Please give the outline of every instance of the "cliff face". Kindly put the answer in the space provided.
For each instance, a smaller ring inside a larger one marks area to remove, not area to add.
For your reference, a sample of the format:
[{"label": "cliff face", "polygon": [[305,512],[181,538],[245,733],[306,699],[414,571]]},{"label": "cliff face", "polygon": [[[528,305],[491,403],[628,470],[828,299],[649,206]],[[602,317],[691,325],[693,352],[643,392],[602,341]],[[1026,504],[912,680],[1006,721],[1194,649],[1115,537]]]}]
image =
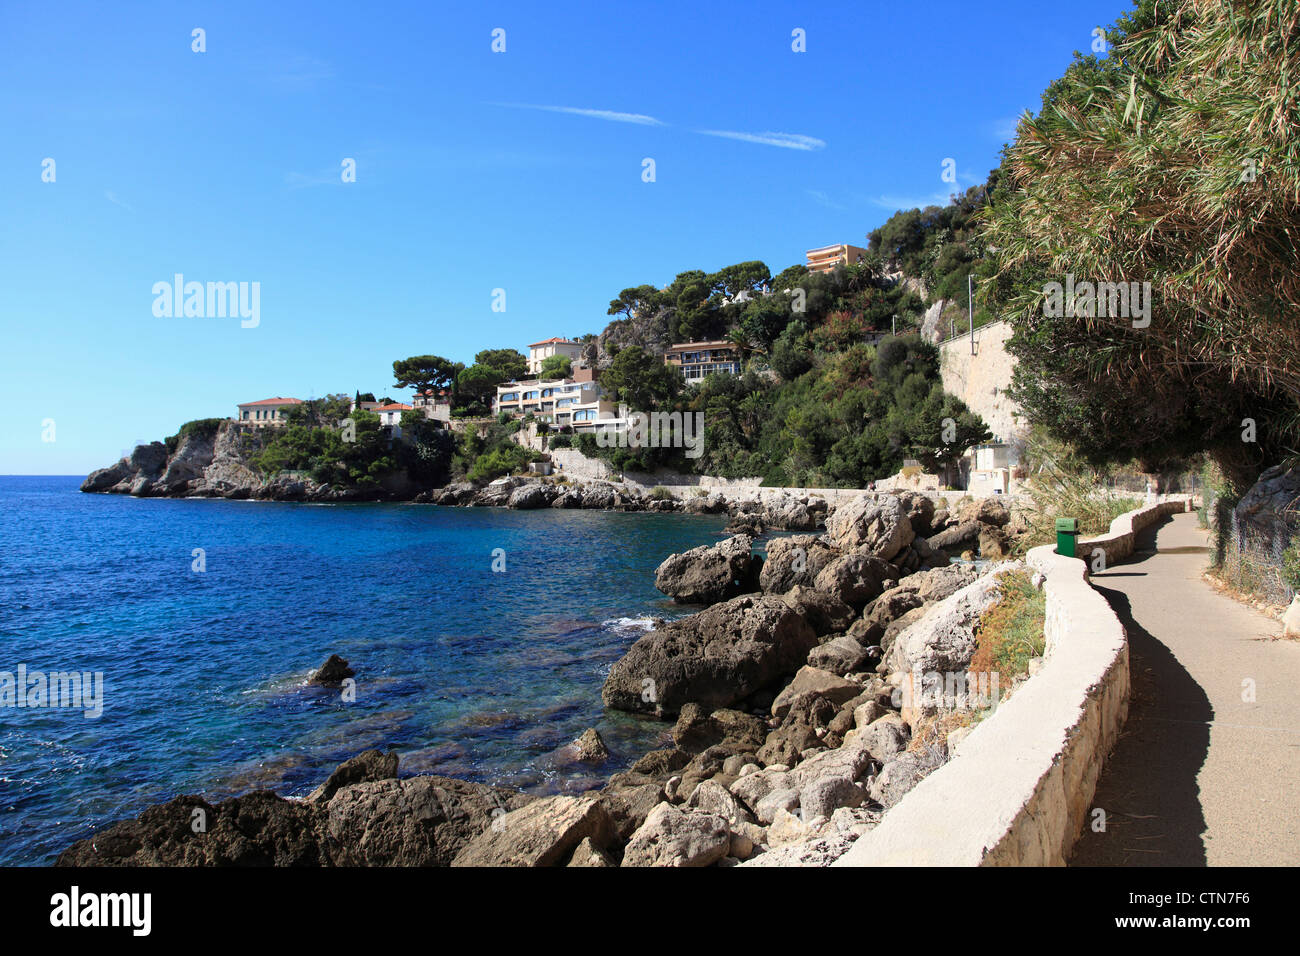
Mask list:
[{"label": "cliff face", "polygon": [[250,499],[344,501],[388,497],[397,489],[384,488],[366,491],[320,484],[310,479],[279,476],[264,478],[252,468],[241,450],[238,430],[232,422],[224,422],[211,437],[195,434],[183,437],[172,454],[161,441],[137,446],[131,454],[111,466],[92,472],[80,487],[83,492],[128,494],[139,497],[217,497],[235,499]]}]

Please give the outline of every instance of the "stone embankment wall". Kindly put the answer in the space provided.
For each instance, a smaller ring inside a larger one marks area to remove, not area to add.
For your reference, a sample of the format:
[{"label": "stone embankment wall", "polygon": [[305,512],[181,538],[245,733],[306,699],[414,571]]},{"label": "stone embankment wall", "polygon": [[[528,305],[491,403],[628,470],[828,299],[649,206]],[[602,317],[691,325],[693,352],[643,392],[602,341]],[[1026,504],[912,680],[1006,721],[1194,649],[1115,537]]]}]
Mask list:
[{"label": "stone embankment wall", "polygon": [[1019,429],[1016,416],[1021,410],[1007,393],[1015,366],[1015,358],[1005,350],[1005,344],[1013,331],[1006,321],[997,321],[974,330],[974,355],[970,333],[947,340],[939,345],[941,380],[945,391],[961,399],[974,411],[982,417],[996,438],[1008,442]]},{"label": "stone embankment wall", "polygon": [[[1042,574],[1046,597],[1046,650],[1043,667],[962,740],[951,760],[924,780],[885,816],[879,827],[863,836],[836,865],[1063,865],[1085,824],[1102,766],[1126,719],[1130,692],[1128,644],[1122,624],[1104,599],[1089,583],[1087,562],[1058,556],[1051,545],[1031,550],[1028,565]],[[1082,543],[1078,553],[1085,556],[1098,546],[1116,561],[1132,554],[1137,533],[1169,514],[1185,511],[1190,502],[1184,497],[1138,508],[1113,520],[1109,534]]]}]

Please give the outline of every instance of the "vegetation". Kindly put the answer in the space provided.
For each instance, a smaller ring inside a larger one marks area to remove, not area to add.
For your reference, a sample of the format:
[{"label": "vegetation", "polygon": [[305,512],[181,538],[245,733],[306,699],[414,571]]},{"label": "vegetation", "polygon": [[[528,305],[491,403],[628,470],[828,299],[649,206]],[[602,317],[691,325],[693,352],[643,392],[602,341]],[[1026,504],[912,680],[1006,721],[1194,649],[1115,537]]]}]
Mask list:
[{"label": "vegetation", "polygon": [[187,422],[182,425],[175,434],[163,440],[169,455],[174,454],[182,440],[189,437],[193,437],[204,440],[210,440],[214,438],[221,425],[228,420],[221,418],[207,418]]},{"label": "vegetation", "polygon": [[1027,674],[1030,660],[1043,655],[1045,648],[1045,594],[1035,587],[1026,570],[1010,570],[998,575],[999,596],[997,601],[982,614],[976,636],[976,647],[969,670],[973,673],[998,674],[998,687],[1003,690],[1009,689],[1016,678]]},{"label": "vegetation", "polygon": [[1082,459],[1068,446],[1047,436],[1041,428],[1031,432],[1022,457],[1030,476],[1025,486],[1032,503],[1023,513],[1030,530],[1016,539],[1016,551],[1022,553],[1030,548],[1056,542],[1055,523],[1056,518],[1078,518],[1081,538],[1107,533],[1114,518],[1142,506],[1143,498],[1109,493],[1106,486],[1113,471],[1110,467],[1094,468]]},{"label": "vegetation", "polygon": [[495,421],[481,433],[471,430],[461,435],[451,462],[451,471],[457,476],[473,481],[489,480],[524,470],[529,463],[540,458],[540,454],[516,443],[515,436],[521,426],[521,422],[513,421]]},{"label": "vegetation", "polygon": [[[1300,220],[1300,137],[1293,79],[1300,64],[1300,10],[1292,0],[1264,0],[1251,4],[1189,0],[1171,4],[1144,0],[1106,34],[1112,48],[1105,60],[1081,56],[1045,94],[1039,115],[1025,117],[1003,164],[1002,181],[987,210],[988,243],[999,248],[998,297],[1017,329],[1010,347],[1020,359],[1013,394],[1030,415],[1094,464],[1137,458],[1153,468],[1205,449],[1216,458],[1229,482],[1240,491],[1294,443],[1300,392],[1300,258],[1294,236]],[[1044,316],[1044,285],[1072,274],[1082,281],[1151,283],[1149,326],[1113,315]]]}]

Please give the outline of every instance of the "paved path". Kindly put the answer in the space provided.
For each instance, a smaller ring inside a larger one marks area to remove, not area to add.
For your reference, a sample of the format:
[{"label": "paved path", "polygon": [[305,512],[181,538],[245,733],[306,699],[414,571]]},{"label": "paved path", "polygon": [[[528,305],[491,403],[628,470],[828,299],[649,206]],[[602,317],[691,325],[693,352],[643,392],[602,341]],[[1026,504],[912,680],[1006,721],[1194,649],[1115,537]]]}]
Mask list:
[{"label": "paved path", "polygon": [[[1300,865],[1300,642],[1273,640],[1282,628],[1278,622],[1213,590],[1200,576],[1209,558],[1208,534],[1198,529],[1196,515],[1188,512],[1140,534],[1133,559],[1091,578],[1125,624],[1130,643],[1133,699],[1124,732],[1105,767],[1093,805],[1107,811],[1106,833],[1092,832],[1090,824],[1074,850],[1071,865]],[[1254,681],[1254,700],[1243,700],[1243,681]]]}]

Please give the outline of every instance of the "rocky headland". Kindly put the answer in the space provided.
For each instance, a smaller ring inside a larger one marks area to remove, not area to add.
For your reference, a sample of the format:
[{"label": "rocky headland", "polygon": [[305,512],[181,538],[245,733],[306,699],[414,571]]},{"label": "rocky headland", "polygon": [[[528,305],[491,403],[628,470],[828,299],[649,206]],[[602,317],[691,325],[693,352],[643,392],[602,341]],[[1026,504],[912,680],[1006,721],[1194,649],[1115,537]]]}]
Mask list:
[{"label": "rocky headland", "polygon": [[[772,539],[761,557],[746,533],[664,560],[655,583],[668,596],[705,607],[643,635],[610,670],[601,694],[607,707],[672,722],[672,746],[648,753],[600,787],[583,793],[540,796],[436,775],[400,777],[397,754],[367,751],[343,763],[305,800],[259,791],[212,804],[196,796],[181,796],[74,844],[58,858],[59,865],[231,865],[640,866],[826,865],[838,858],[926,775],[945,762],[964,729],[947,729],[936,709],[903,693],[908,674],[925,670],[960,671],[970,665],[980,615],[998,598],[993,569],[949,563],[947,551],[987,543],[1004,549],[1016,523],[998,501],[970,502],[956,514],[943,513],[923,494],[865,495],[833,509],[804,500],[790,510],[796,523],[813,515],[811,532]],[[574,492],[532,480],[491,494],[508,507],[525,491],[531,502]],[[609,757],[598,733],[591,729],[570,745],[571,757],[597,767]],[[775,527],[770,515],[738,510],[749,521]],[[325,677],[336,678],[349,664],[331,657]]]}]

